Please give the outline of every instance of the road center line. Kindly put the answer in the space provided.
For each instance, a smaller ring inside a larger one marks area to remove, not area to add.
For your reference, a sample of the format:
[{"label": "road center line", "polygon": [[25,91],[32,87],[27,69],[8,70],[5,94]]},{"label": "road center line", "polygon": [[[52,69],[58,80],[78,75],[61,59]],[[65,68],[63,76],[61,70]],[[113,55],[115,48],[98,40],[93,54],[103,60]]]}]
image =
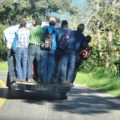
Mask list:
[{"label": "road center line", "polygon": [[[5,103],[6,99],[4,98],[0,98],[0,107],[2,107]],[[1,80],[0,81],[0,86],[2,86],[2,88],[7,88],[5,83]]]}]

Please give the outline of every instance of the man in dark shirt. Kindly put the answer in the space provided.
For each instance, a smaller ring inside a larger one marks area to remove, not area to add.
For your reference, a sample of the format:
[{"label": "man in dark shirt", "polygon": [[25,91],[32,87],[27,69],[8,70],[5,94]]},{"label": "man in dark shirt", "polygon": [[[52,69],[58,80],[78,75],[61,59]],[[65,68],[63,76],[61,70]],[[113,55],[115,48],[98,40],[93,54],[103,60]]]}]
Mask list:
[{"label": "man in dark shirt", "polygon": [[77,30],[78,31],[72,31],[70,34],[69,42],[68,43],[61,57],[61,66],[60,75],[60,79],[63,83],[67,83],[68,85],[73,86],[73,84],[72,84],[74,80],[75,76],[76,65],[77,59],[77,53],[78,53],[83,49],[86,47],[86,38],[83,33],[84,29],[84,24],[79,24]]},{"label": "man in dark shirt", "polygon": [[59,33],[58,37],[57,41],[58,39],[58,43],[57,56],[57,65],[56,78],[57,82],[61,82],[59,83],[63,82],[65,81],[59,80],[60,75],[61,63],[61,58],[64,53],[64,52],[66,49],[68,43],[67,43],[69,40],[70,35],[71,31],[71,30],[68,25],[68,21],[67,20],[63,20],[61,23],[61,27],[58,32]]}]

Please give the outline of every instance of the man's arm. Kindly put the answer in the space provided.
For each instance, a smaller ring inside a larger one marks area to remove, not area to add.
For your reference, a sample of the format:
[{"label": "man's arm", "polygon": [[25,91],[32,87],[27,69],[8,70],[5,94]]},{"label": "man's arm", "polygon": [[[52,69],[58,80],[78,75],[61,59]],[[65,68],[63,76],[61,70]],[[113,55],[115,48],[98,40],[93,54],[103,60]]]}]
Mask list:
[{"label": "man's arm", "polygon": [[10,40],[9,32],[8,29],[5,29],[3,32],[3,36],[6,43],[7,48],[10,49],[11,49],[12,44]]}]

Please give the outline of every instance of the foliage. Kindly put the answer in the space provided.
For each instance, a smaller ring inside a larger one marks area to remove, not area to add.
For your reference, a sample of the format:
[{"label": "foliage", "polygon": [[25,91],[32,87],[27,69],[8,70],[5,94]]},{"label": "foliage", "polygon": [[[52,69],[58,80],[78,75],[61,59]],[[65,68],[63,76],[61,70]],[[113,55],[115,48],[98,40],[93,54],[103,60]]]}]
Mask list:
[{"label": "foliage", "polygon": [[2,24],[0,24],[0,62],[2,60],[6,60],[6,49],[3,38],[3,31],[5,28],[6,27]]},{"label": "foliage", "polygon": [[[111,72],[116,73],[117,66],[113,63],[115,63],[115,61],[119,61],[120,57],[120,48],[119,50],[120,42],[120,24],[120,20],[119,22],[120,17],[120,13],[119,4],[118,6],[119,1],[112,0],[89,0],[90,3],[93,8],[93,13],[95,14],[92,14],[87,25],[87,26],[92,33],[93,41],[96,45],[97,47],[98,46],[94,39],[97,41],[98,37],[97,31],[99,28],[100,32],[101,46],[101,51],[97,48],[98,52],[102,52],[101,53],[101,57],[99,61],[101,61],[101,65],[104,66],[106,64],[106,60],[108,56],[106,55],[108,54],[110,58],[109,65],[107,69]],[[112,33],[112,41],[107,41],[110,39],[108,33],[110,30]],[[115,1],[114,4],[113,6],[113,1]],[[92,46],[96,47],[95,46],[95,45]]]},{"label": "foliage", "polygon": [[4,22],[2,21],[5,20],[11,17],[13,17],[24,16],[22,17],[30,16],[30,15],[38,13],[40,15],[44,15],[44,17],[47,13],[47,12],[51,11],[55,11],[55,12],[60,9],[63,10],[68,10],[70,6],[71,0],[65,0],[67,1],[61,0],[20,0],[20,3],[16,6],[15,2],[13,5],[13,0],[6,0],[0,4],[0,21]]},{"label": "foliage", "polygon": [[8,71],[8,66],[7,62],[0,61],[0,71],[4,71],[2,70],[7,71]]}]

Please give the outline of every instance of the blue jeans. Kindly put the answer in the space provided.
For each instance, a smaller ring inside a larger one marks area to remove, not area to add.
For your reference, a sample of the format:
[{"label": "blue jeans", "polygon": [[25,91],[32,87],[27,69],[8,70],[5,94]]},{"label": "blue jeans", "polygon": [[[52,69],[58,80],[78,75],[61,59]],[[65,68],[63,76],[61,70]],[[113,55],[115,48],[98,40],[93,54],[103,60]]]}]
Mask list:
[{"label": "blue jeans", "polygon": [[33,78],[32,73],[32,69],[33,61],[36,60],[35,63],[36,61],[36,66],[34,66],[35,68],[36,70],[37,68],[36,72],[38,72],[34,75],[38,75],[36,77],[39,81],[40,77],[40,46],[36,45],[34,45],[30,44],[28,50],[28,77],[27,75],[28,79],[29,79]]},{"label": "blue jeans", "polygon": [[8,67],[8,73],[10,80],[11,83],[16,77],[15,68],[15,53],[12,49],[8,49],[7,51],[7,55]]},{"label": "blue jeans", "polygon": [[65,82],[66,81],[68,83],[72,83],[74,81],[75,69],[76,57],[76,53],[74,52],[65,52],[62,54],[61,61],[60,76],[60,80],[61,82]]},{"label": "blue jeans", "polygon": [[21,47],[17,47],[15,56],[16,60],[16,68],[17,78],[22,80],[26,80],[27,72],[27,68],[28,54],[28,48]]},{"label": "blue jeans", "polygon": [[53,82],[53,78],[55,73],[56,67],[56,61],[55,56],[56,58],[55,51],[53,50],[49,51],[43,50],[41,52],[41,79],[43,83],[49,83]]}]

